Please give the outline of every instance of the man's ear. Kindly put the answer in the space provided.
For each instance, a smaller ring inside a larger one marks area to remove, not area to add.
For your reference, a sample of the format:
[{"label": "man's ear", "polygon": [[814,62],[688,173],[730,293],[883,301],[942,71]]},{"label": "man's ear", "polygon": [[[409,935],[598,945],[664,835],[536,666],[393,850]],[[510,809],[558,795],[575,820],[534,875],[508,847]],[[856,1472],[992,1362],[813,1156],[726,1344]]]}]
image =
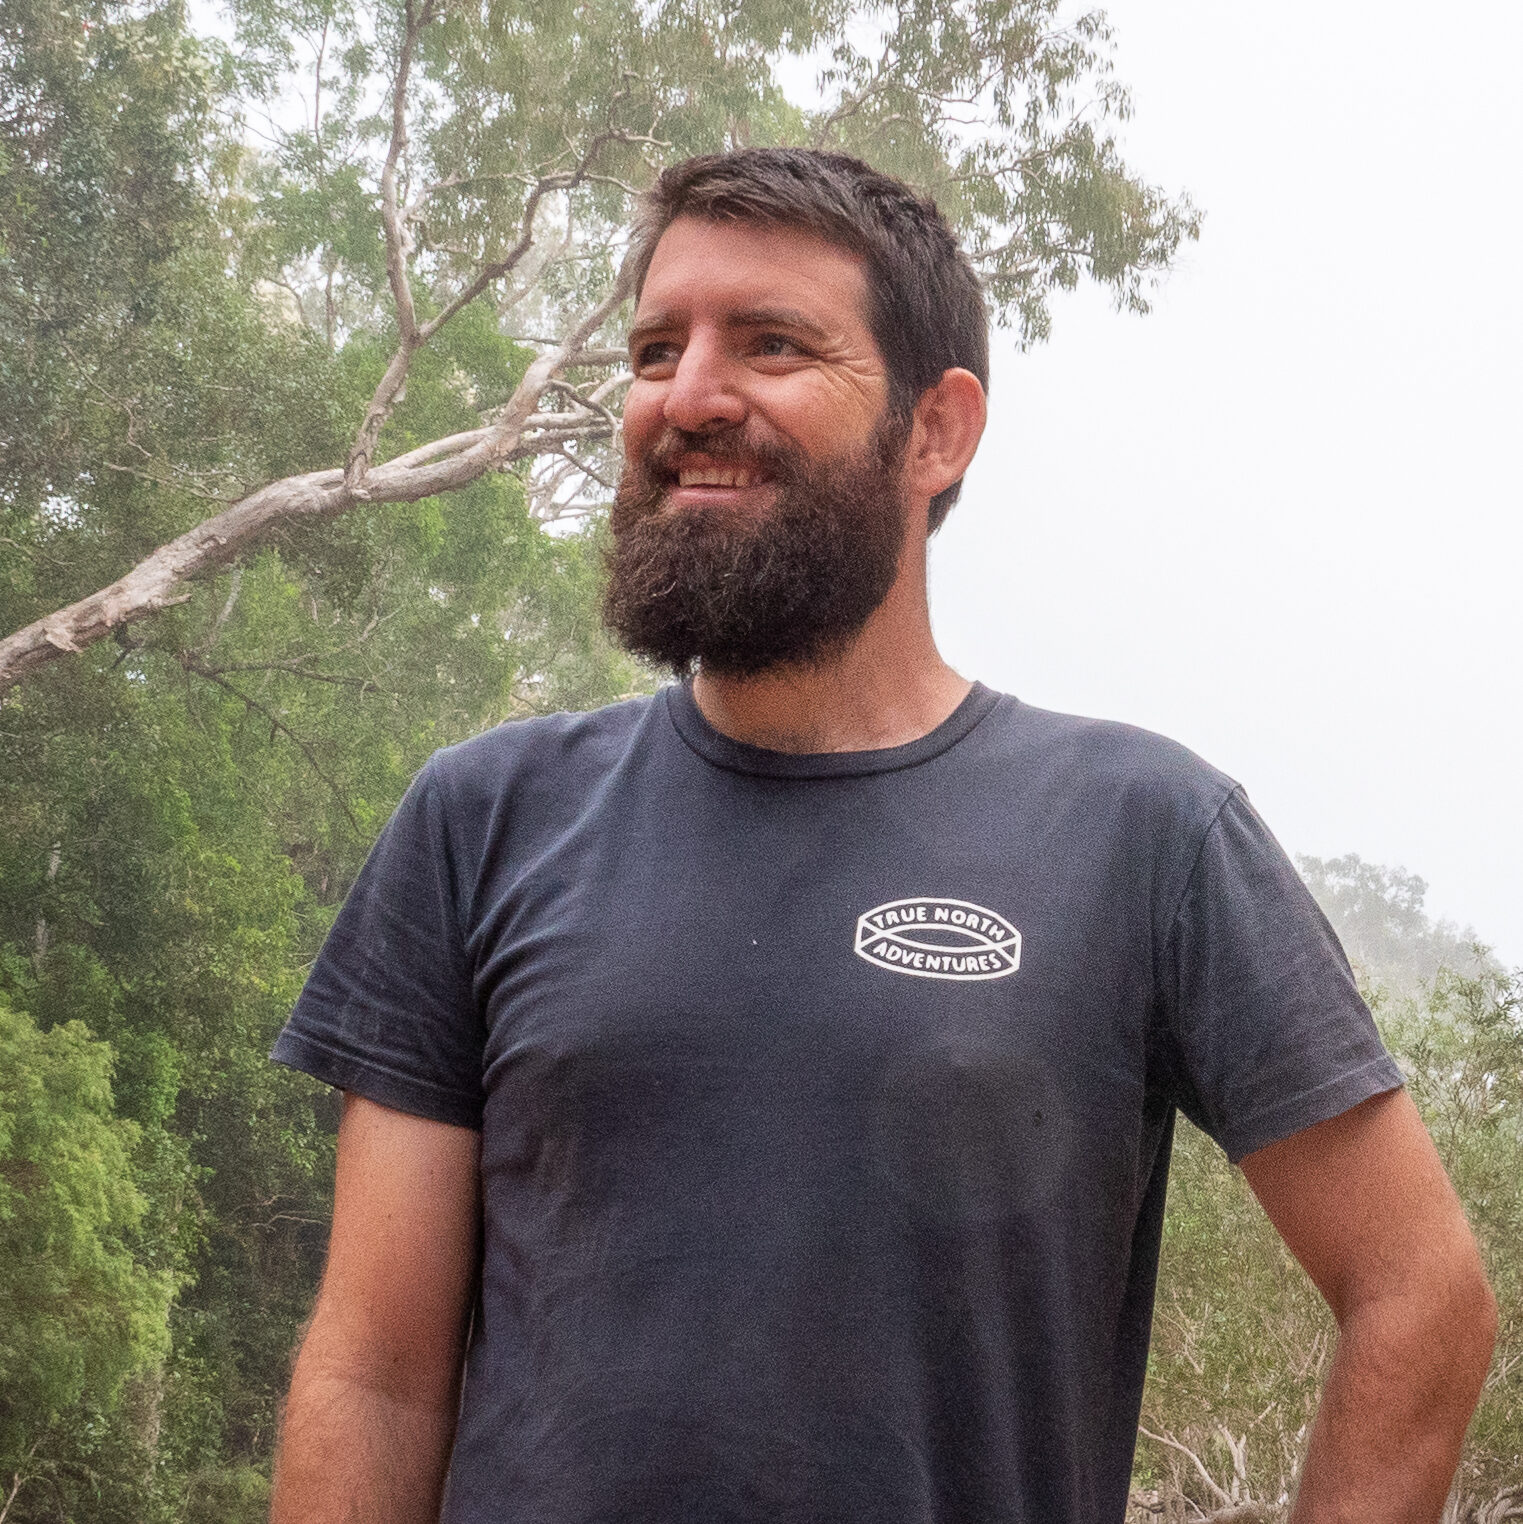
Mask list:
[{"label": "man's ear", "polygon": [[947,369],[937,383],[923,392],[914,409],[912,431],[904,462],[905,485],[914,497],[930,500],[963,477],[979,444],[988,417],[983,386],[971,372],[962,368]]}]

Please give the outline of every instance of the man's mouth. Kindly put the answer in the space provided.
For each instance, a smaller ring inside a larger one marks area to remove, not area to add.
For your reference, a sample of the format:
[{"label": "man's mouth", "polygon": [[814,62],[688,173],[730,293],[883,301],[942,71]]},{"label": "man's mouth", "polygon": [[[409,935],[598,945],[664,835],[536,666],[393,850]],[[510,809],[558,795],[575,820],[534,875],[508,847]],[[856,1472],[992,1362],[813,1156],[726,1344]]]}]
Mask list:
[{"label": "man's mouth", "polygon": [[743,467],[701,466],[680,469],[676,475],[677,485],[684,488],[702,487],[747,488],[764,484],[767,478],[759,471]]}]

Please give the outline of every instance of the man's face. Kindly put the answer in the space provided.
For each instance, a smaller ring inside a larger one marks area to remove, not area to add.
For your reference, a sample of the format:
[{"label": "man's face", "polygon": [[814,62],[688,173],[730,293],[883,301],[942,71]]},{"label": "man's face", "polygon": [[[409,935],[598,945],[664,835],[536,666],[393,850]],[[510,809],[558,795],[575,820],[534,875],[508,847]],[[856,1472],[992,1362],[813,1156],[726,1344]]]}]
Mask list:
[{"label": "man's face", "polygon": [[680,670],[698,661],[715,674],[748,675],[779,665],[814,660],[853,636],[886,595],[896,576],[906,520],[898,469],[906,431],[887,411],[887,375],[867,322],[867,289],[859,259],[806,233],[684,218],[672,223],[656,246],[630,337],[634,375],[623,414],[626,466],[613,511],[606,618],[631,649]]}]

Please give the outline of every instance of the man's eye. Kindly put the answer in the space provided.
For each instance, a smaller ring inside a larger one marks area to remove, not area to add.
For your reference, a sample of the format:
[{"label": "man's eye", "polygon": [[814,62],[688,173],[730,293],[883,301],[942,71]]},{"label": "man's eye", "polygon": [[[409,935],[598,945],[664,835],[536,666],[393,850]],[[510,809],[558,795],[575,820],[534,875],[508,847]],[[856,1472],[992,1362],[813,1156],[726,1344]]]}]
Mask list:
[{"label": "man's eye", "polygon": [[647,343],[639,347],[634,358],[636,371],[674,363],[678,356],[678,350],[675,344],[665,341]]},{"label": "man's eye", "polygon": [[768,334],[760,337],[756,342],[756,352],[760,355],[768,357],[788,357],[797,356],[803,353],[799,345],[782,335]]}]

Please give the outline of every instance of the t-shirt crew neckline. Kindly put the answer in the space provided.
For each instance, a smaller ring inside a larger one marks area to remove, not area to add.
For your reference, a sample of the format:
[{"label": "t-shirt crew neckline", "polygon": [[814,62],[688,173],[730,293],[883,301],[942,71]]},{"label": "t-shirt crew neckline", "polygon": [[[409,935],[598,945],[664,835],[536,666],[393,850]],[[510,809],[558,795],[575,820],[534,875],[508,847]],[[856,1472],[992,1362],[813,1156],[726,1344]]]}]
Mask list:
[{"label": "t-shirt crew neckline", "polygon": [[966,737],[995,707],[1003,695],[975,681],[966,697],[945,720],[925,735],[899,746],[861,751],[820,753],[787,753],[760,747],[724,736],[707,721],[696,702],[690,680],[662,689],[668,714],[681,739],[704,760],[727,770],[753,775],[797,779],[857,777],[908,768],[936,758]]}]

